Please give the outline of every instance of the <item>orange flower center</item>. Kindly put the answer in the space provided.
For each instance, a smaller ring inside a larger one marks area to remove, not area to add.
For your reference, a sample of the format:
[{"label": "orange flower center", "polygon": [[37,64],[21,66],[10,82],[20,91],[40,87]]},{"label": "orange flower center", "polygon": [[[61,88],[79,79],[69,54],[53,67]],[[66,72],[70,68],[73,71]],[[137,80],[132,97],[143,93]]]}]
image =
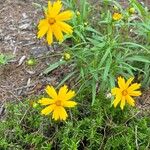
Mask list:
[{"label": "orange flower center", "polygon": [[62,101],[58,100],[54,103],[58,106],[61,106],[61,102]]},{"label": "orange flower center", "polygon": [[127,90],[123,90],[122,93],[123,96],[126,96],[128,94]]},{"label": "orange flower center", "polygon": [[49,18],[48,22],[51,26],[52,25],[57,21],[53,18]]}]

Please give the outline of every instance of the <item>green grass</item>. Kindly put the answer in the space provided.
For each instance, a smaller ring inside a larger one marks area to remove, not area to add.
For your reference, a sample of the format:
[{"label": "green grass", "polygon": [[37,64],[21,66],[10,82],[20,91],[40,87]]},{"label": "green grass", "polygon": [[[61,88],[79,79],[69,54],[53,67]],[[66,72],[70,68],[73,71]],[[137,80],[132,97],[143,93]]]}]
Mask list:
[{"label": "green grass", "polygon": [[82,101],[76,108],[68,112],[70,116],[66,122],[55,122],[51,120],[51,116],[46,117],[40,116],[40,107],[33,108],[29,106],[29,101],[25,101],[21,103],[12,104],[12,103],[7,104],[5,117],[1,120],[0,127],[0,149],[31,149],[29,148],[38,149],[53,149],[70,150],[85,149],[92,150],[99,149],[114,150],[118,149],[131,150],[137,149],[137,147],[141,150],[148,150],[150,145],[150,119],[147,113],[142,114],[138,112],[141,110],[133,108],[126,107],[124,111],[121,111],[119,108],[115,109],[112,107],[110,107],[110,99],[106,99],[104,96],[100,95],[97,98],[95,103],[92,107],[88,98],[82,95],[77,98],[86,100],[87,101]]}]

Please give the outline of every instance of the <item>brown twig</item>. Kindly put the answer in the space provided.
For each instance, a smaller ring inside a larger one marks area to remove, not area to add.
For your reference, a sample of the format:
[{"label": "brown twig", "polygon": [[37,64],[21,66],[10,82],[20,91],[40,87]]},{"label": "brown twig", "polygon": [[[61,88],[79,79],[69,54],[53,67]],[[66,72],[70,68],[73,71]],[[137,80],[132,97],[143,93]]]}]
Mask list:
[{"label": "brown twig", "polygon": [[105,139],[106,137],[106,126],[107,128],[106,124],[104,128],[104,133],[102,141],[100,146],[98,150],[101,150]]}]

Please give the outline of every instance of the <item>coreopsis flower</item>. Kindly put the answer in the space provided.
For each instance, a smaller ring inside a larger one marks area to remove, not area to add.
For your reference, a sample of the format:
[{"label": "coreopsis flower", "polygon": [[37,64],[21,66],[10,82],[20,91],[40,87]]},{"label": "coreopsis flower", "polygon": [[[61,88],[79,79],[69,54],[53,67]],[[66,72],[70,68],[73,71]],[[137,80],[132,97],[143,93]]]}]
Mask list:
[{"label": "coreopsis flower", "polygon": [[122,19],[122,14],[118,13],[114,13],[112,17],[114,21],[117,21]]},{"label": "coreopsis flower", "polygon": [[52,44],[53,40],[53,35],[54,35],[56,39],[60,42],[64,41],[63,40],[63,32],[67,34],[72,34],[73,31],[71,26],[65,22],[71,19],[73,15],[72,11],[68,10],[61,12],[60,13],[62,6],[62,2],[59,0],[51,4],[50,0],[49,2],[48,0],[48,7],[45,12],[45,18],[40,20],[39,24],[38,25],[38,38],[42,38],[45,34],[46,35],[46,39],[48,43],[48,44]]},{"label": "coreopsis flower", "polygon": [[73,101],[70,100],[75,96],[75,92],[71,90],[68,90],[68,88],[65,84],[64,86],[60,88],[58,94],[57,93],[53,86],[47,86],[45,90],[46,90],[46,93],[51,97],[49,98],[43,98],[38,101],[41,105],[46,106],[41,112],[41,114],[46,115],[50,115],[48,114],[53,113],[52,116],[53,119],[56,120],[66,120],[66,119],[68,116],[66,111],[64,107],[73,107],[77,105],[77,103]]},{"label": "coreopsis flower", "polygon": [[139,96],[141,95],[141,91],[137,91],[140,87],[141,85],[137,83],[131,84],[131,82],[132,82],[134,78],[133,77],[128,79],[126,83],[125,80],[125,79],[121,77],[118,77],[118,86],[119,86],[118,88],[116,87],[111,90],[112,95],[115,95],[115,100],[113,102],[114,107],[116,107],[120,102],[120,106],[122,110],[123,110],[123,109],[125,105],[125,103],[127,103],[132,106],[135,106],[135,102],[133,98],[131,97]]}]

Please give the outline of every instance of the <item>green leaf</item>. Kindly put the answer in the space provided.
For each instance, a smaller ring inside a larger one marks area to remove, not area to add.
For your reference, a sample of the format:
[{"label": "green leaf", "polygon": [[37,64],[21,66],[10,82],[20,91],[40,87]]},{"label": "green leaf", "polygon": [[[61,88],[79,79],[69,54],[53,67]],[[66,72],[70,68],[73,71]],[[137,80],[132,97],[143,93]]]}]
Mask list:
[{"label": "green leaf", "polygon": [[107,78],[109,73],[110,68],[112,61],[111,59],[108,59],[106,63],[105,69],[104,70],[103,79],[105,82]]},{"label": "green leaf", "polygon": [[66,61],[63,61],[61,60],[55,63],[50,65],[50,66],[42,73],[47,74],[60,66],[66,63]]},{"label": "green leaf", "polygon": [[107,58],[110,52],[110,48],[108,48],[102,58],[98,66],[99,69],[103,64]]},{"label": "green leaf", "polygon": [[109,78],[110,84],[110,86],[111,88],[115,87],[115,78],[111,73],[109,76],[110,80]]},{"label": "green leaf", "polygon": [[92,81],[92,106],[94,104],[96,96],[96,80],[94,78]]},{"label": "green leaf", "polygon": [[102,36],[102,34],[93,28],[88,26],[85,28],[85,29],[90,32],[98,34],[98,35]]},{"label": "green leaf", "polygon": [[120,43],[120,45],[127,45],[129,47],[133,47],[133,48],[137,47],[141,48],[147,52],[150,53],[150,51],[143,46],[139,44],[130,42],[122,42],[124,43]]},{"label": "green leaf", "polygon": [[135,61],[147,63],[150,63],[150,61],[147,57],[143,56],[134,56],[126,58],[126,60],[131,61]]},{"label": "green leaf", "polygon": [[65,76],[65,78],[61,81],[57,87],[57,88],[64,84],[66,81],[74,75],[76,75],[74,74],[78,71],[73,71],[75,72],[72,72]]},{"label": "green leaf", "polygon": [[80,73],[81,76],[84,80],[84,71],[82,67],[81,66]]}]

